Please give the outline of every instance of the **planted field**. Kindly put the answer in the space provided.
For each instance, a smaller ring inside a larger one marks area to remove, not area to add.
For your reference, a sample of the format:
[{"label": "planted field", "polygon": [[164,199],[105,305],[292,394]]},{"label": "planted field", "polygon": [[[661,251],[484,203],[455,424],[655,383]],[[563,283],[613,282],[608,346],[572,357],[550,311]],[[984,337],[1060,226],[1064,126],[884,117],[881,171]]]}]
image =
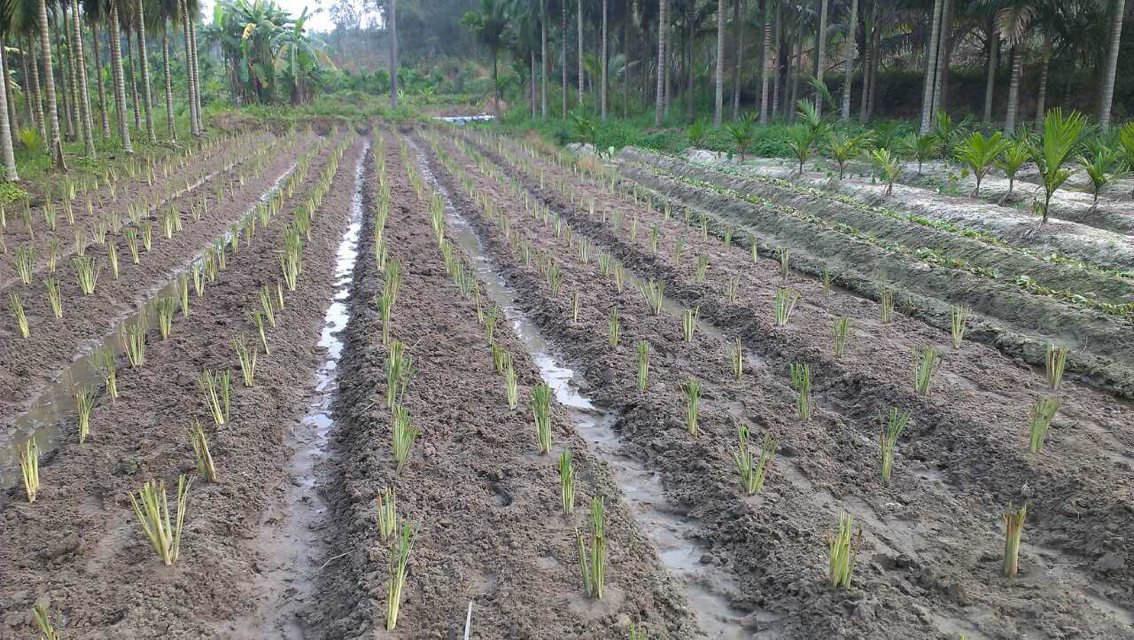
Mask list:
[{"label": "planted field", "polygon": [[[684,638],[1124,636],[1134,607],[1130,567],[1132,411],[1109,378],[1083,375],[1084,351],[1034,325],[1020,344],[1042,344],[1039,367],[1016,355],[1005,337],[1026,332],[968,300],[936,299],[936,310],[910,287],[835,270],[806,234],[789,235],[767,214],[777,206],[804,208],[781,193],[755,204],[733,183],[716,190],[653,157],[626,155],[613,165],[565,158],[494,134],[425,127],[400,131],[377,124],[369,131],[261,133],[267,151],[215,151],[229,166],[156,204],[142,200],[136,217],[82,250],[107,268],[111,246],[152,225],[150,251],[121,252],[117,279],[103,272],[89,294],[77,262],[56,267],[55,295],[18,279],[6,285],[23,303],[28,337],[11,314],[2,358],[14,377],[1,410],[6,424],[0,547],[2,635],[35,638],[42,621],[69,637],[494,637]],[[990,243],[1000,257],[1034,269],[1035,278],[1073,276],[1010,246]],[[1105,319],[1085,330],[1104,332],[1122,316],[1022,289],[1017,292]],[[779,217],[851,238],[847,226],[788,211]],[[894,241],[869,245],[896,264],[909,255]],[[51,264],[35,261],[36,279],[52,278]]]}]

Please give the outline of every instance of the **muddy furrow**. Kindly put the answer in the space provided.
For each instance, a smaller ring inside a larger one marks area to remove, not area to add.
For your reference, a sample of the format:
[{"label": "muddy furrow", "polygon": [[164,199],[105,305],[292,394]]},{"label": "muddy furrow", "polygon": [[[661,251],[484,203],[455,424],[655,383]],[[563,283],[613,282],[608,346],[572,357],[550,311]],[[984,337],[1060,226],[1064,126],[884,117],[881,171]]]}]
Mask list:
[{"label": "muddy furrow", "polygon": [[[273,286],[281,278],[277,257],[279,237],[307,190],[301,188],[251,241],[228,255],[226,268],[205,288],[203,296],[191,298],[189,317],[178,316],[166,341],[150,328],[143,367],[133,368],[119,360],[117,401],[99,392],[86,444],[68,441],[40,465],[42,485],[37,502],[28,505],[16,488],[0,496],[0,570],[8,586],[0,595],[0,636],[30,639],[32,603],[43,598],[61,618],[63,637],[230,637],[232,621],[273,603],[258,603],[251,581],[265,558],[246,541],[254,536],[260,515],[287,487],[285,433],[302,414],[316,361],[314,350],[323,311],[329,299],[336,241],[345,223],[351,174],[340,170],[314,220],[311,239],[306,241],[298,290],[287,293],[275,326],[266,328],[271,354],[259,353],[254,387],[243,387],[232,340],[242,334],[253,346],[258,343],[256,329],[246,317],[258,304],[261,285]],[[197,476],[190,493],[179,562],[165,568],[144,540],[127,496],[148,479],[162,478],[173,488],[178,472],[193,475],[194,457],[187,434],[192,418],[204,423],[220,480],[215,484]],[[203,369],[231,369],[234,375],[230,420],[215,428],[195,381]]]},{"label": "muddy furrow", "polygon": [[[864,393],[857,387],[850,387],[854,392],[849,397],[853,397],[858,393],[862,393],[866,402],[864,404],[857,397],[848,411],[841,403],[843,396],[837,385],[833,386],[837,392],[834,399],[827,397],[833,392],[823,380],[838,379],[839,376],[846,376],[845,371],[832,371],[827,368],[833,368],[830,363],[815,363],[815,358],[818,354],[796,352],[792,355],[805,362],[812,362],[813,372],[821,388],[819,403],[824,409],[835,412],[836,423],[846,423],[850,429],[839,436],[841,440],[849,439],[842,446],[852,446],[858,453],[841,452],[834,456],[845,464],[856,464],[854,460],[860,460],[864,456],[872,457],[878,454],[871,451],[872,440],[877,437],[877,420],[873,410],[887,406],[887,403],[896,401],[900,407],[908,401],[912,401],[918,430],[925,429],[931,432],[935,432],[940,430],[939,422],[944,422],[948,419],[930,412],[930,416],[923,416],[921,407],[916,407],[917,399],[904,397],[902,393],[896,393],[892,396],[881,393],[877,396],[873,396],[869,389]],[[947,500],[950,507],[962,513],[972,510],[988,514],[988,524],[984,526],[984,534],[992,540],[996,540],[995,525],[997,510],[1002,507],[994,503],[989,505],[986,496],[969,496],[970,492],[966,489],[958,492],[957,487],[951,486],[945,489],[938,488],[927,480],[941,476],[933,463],[933,457],[923,457],[924,451],[920,449],[914,453],[919,457],[932,463],[924,466],[918,462],[912,463],[915,467],[924,477],[920,487],[911,488],[909,491],[923,492],[929,500],[929,504],[934,504],[933,500],[942,498]],[[761,343],[752,344],[752,337],[746,336],[746,343],[751,344],[756,355],[764,358],[763,362],[771,367],[771,371],[778,371],[781,366],[786,369],[786,360],[782,359],[784,348],[778,345],[772,345],[777,350],[770,353],[767,344],[769,340],[761,340]],[[895,524],[895,520],[907,519],[909,510],[900,510],[894,513],[890,513],[895,507],[885,505],[885,500],[879,500],[868,495],[869,501],[873,505],[872,510],[891,517],[883,517],[887,522],[888,528]],[[861,488],[855,485],[860,485],[861,481],[853,476],[849,478],[831,480],[836,496],[845,492],[854,492]],[[1067,562],[1067,558],[1049,558],[1042,553],[1051,553],[1049,549],[1044,551],[1036,550],[1035,561],[1041,565],[1050,569],[1052,564],[1059,564],[1060,568]],[[971,540],[965,540],[963,532],[956,547],[950,547],[949,551],[957,551],[958,556],[963,557],[974,547]],[[1079,593],[1067,599],[1069,611],[1077,605],[1082,607],[1084,603],[1084,597],[1091,597],[1089,593]],[[933,538],[933,528],[941,524],[941,521],[934,521],[927,529],[923,527],[914,529],[922,539]],[[743,322],[736,322],[742,319],[741,315],[736,314],[732,322],[721,326],[747,327],[748,319],[752,315],[752,311],[746,311]],[[945,562],[951,561],[951,553],[930,554],[930,557],[937,556],[938,561]],[[898,501],[904,505],[912,502],[915,504],[921,502],[912,496],[905,496]],[[966,475],[972,472],[979,472],[984,468],[977,468],[968,470],[960,470],[956,475]],[[939,446],[945,444],[946,438],[934,439],[933,444]],[[705,314],[706,307],[703,303],[702,310],[704,318],[712,318],[712,312]],[[1077,580],[1083,588],[1086,581],[1082,578],[1083,570]],[[632,266],[634,260],[624,255],[628,266]],[[978,530],[982,529],[980,522],[976,520],[974,529]],[[956,463],[947,466],[948,469],[956,469]],[[983,571],[989,571],[989,567],[985,567],[978,572],[978,576]],[[899,390],[884,387],[879,391]],[[825,378],[829,374],[836,374],[836,378]],[[678,298],[684,296],[678,287]],[[984,550],[983,555],[989,555],[989,550]],[[674,324],[676,328],[677,319],[673,319]],[[960,521],[964,521],[966,517],[960,517]],[[914,507],[913,512],[921,511]],[[921,438],[921,433],[914,437]],[[1103,623],[1102,630],[1107,627]],[[1048,510],[1052,508],[1049,502]],[[1044,508],[1037,504],[1037,508]],[[905,455],[910,455],[907,450]],[[1119,610],[1118,615],[1123,615]],[[642,228],[648,228],[644,224]],[[950,482],[956,481],[950,478]],[[983,491],[983,487],[977,490]],[[965,532],[964,527],[960,531]],[[746,334],[743,329],[742,335]],[[960,572],[962,576],[966,573]],[[1072,593],[1077,589],[1073,588]]]},{"label": "muddy furrow", "polygon": [[[399,260],[403,276],[393,315],[391,337],[404,342],[413,361],[413,376],[401,400],[420,434],[404,467],[398,472],[390,452],[389,417],[385,403],[381,322],[372,301],[384,284],[373,258],[375,176],[368,172],[366,213],[338,384],[335,480],[329,488],[335,534],[319,591],[324,595],[308,623],[317,637],[359,637],[376,633],[385,623],[385,567],[390,551],[377,537],[374,500],[387,486],[396,490],[399,517],[420,527],[410,560],[411,570],[396,630],[406,637],[460,637],[472,602],[471,637],[613,637],[632,622],[676,630],[680,637],[695,637],[690,616],[640,535],[604,468],[586,453],[586,446],[572,430],[562,407],[553,408],[553,456],[539,456],[527,401],[530,388],[539,381],[539,374],[502,318],[495,328],[493,342],[513,354],[522,403],[509,410],[501,376],[494,374],[490,349],[475,306],[447,276],[442,255],[430,226],[427,202],[411,190],[394,135],[388,132],[383,149],[391,197],[391,212],[382,235],[391,259]],[[584,526],[586,501],[593,495],[605,495],[610,553],[606,596],[596,603],[586,598],[579,580],[575,528]],[[555,459],[562,446],[572,447],[579,476],[576,514],[561,516]]]}]

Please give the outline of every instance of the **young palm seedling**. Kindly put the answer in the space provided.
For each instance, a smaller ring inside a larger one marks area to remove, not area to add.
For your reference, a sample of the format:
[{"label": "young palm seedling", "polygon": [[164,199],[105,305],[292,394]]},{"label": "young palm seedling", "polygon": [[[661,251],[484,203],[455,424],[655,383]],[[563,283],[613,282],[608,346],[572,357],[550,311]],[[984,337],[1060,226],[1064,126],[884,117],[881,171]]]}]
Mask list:
[{"label": "young palm seedling", "polygon": [[1005,547],[1003,561],[1003,570],[1006,577],[1013,577],[1017,574],[1020,542],[1027,513],[1027,503],[1017,508],[1012,504],[1002,516],[1005,526]]},{"label": "young palm seedling", "polygon": [[387,586],[387,596],[386,631],[393,631],[396,626],[405,583],[408,573],[408,561],[417,532],[417,527],[409,522],[404,522],[400,531],[390,552]]},{"label": "young palm seedling", "polygon": [[698,432],[698,419],[699,401],[701,394],[701,390],[700,383],[694,378],[690,377],[682,386],[687,402],[686,418],[687,426],[690,435],[696,436]]},{"label": "young palm seedling", "polygon": [[1060,387],[1069,350],[1066,345],[1055,346],[1054,344],[1049,344],[1046,353],[1046,374],[1049,385],[1054,390]]},{"label": "young palm seedling", "polygon": [[569,447],[563,450],[559,458],[558,467],[561,489],[561,504],[564,515],[570,515],[573,511],[573,506],[575,499],[575,471],[573,466],[572,455]]},{"label": "young palm seedling", "polygon": [[245,387],[252,387],[254,383],[255,368],[257,361],[257,351],[254,347],[250,345],[245,336],[239,335],[232,339],[233,348],[237,356],[242,374],[243,382]]},{"label": "young palm seedling", "polygon": [[840,515],[837,529],[828,535],[829,549],[829,573],[831,585],[836,588],[849,588],[852,578],[857,551],[861,543],[862,531],[860,527],[856,533],[853,529],[853,519],[850,514],[844,513]]},{"label": "young palm seedling", "polygon": [[397,515],[396,510],[396,495],[394,489],[390,487],[386,487],[381,494],[377,496],[377,506],[376,510],[378,527],[380,540],[384,543],[389,543],[392,539],[396,530]]},{"label": "young palm seedling", "polygon": [[969,136],[961,141],[954,150],[955,157],[965,165],[967,169],[973,173],[976,183],[971,197],[979,197],[979,190],[983,179],[999,158],[1011,144],[999,131],[994,131],[988,137],[977,131],[973,131]]},{"label": "young palm seedling", "polygon": [[759,492],[763,485],[768,465],[772,458],[778,445],[776,440],[769,434],[765,436],[761,444],[759,455],[755,455],[750,444],[750,433],[747,427],[743,424],[738,427],[738,449],[731,454],[740,477],[742,487],[747,495],[752,495]]},{"label": "young palm seedling", "polygon": [[936,348],[932,345],[928,345],[914,350],[914,361],[915,391],[921,395],[928,395],[930,384],[933,376],[940,362],[940,356]]},{"label": "young palm seedling", "polygon": [[551,452],[550,405],[551,390],[547,383],[540,383],[531,389],[531,404],[537,435],[539,450],[541,455]]},{"label": "young palm seedling", "polygon": [[774,300],[774,316],[776,325],[782,327],[786,325],[796,304],[800,298],[800,294],[793,290],[783,287],[777,288]]},{"label": "young palm seedling", "polygon": [[80,444],[84,443],[89,434],[91,414],[94,406],[95,394],[94,388],[89,386],[81,386],[76,388],[74,395],[78,419],[77,425]]},{"label": "young palm seedling", "polygon": [[1035,203],[1040,209],[1043,224],[1048,221],[1050,202],[1053,194],[1071,175],[1074,171],[1063,167],[1079,144],[1086,121],[1082,115],[1074,111],[1066,114],[1060,109],[1056,108],[1047,112],[1044,118],[1042,133],[1037,143],[1030,146],[1030,155],[1038,170],[1044,197],[1042,205]]},{"label": "young palm seedling", "polygon": [[191,443],[194,450],[196,467],[199,474],[204,477],[210,482],[218,482],[218,476],[214,462],[209,449],[206,435],[203,426],[199,420],[193,419],[189,432]]},{"label": "young palm seedling", "polygon": [[192,480],[183,475],[179,475],[175,506],[175,515],[171,521],[168,499],[164,480],[148,481],[143,484],[137,495],[130,494],[131,502],[140,525],[151,546],[167,566],[173,564],[179,558],[179,548],[189,491]]},{"label": "young palm seedling", "polygon": [[229,416],[231,385],[231,376],[229,370],[219,371],[204,369],[198,379],[198,385],[204,395],[206,405],[216,425],[224,425]]},{"label": "young palm seedling", "polygon": [[18,293],[9,293],[9,307],[15,319],[19,333],[25,339],[30,338],[30,328],[28,320]]},{"label": "young palm seedling", "polygon": [[870,154],[870,159],[880,173],[887,186],[884,195],[888,197],[892,194],[893,185],[901,171],[901,160],[896,156],[887,148],[881,148],[872,151]]},{"label": "young palm seedling", "polygon": [[576,529],[576,535],[580,557],[580,567],[585,587],[588,594],[596,599],[601,599],[604,592],[606,561],[605,517],[603,497],[593,496],[591,502],[592,541],[589,551],[583,534]]},{"label": "young palm seedling", "polygon": [[811,390],[811,377],[809,365],[804,363],[789,363],[789,370],[792,389],[796,391],[797,395],[797,410],[798,416],[802,421],[806,421],[810,420],[812,411]]},{"label": "young palm seedling", "polygon": [[959,349],[961,345],[972,314],[969,308],[959,305],[953,305],[951,308],[951,328],[952,344],[954,349]]},{"label": "young palm seedling", "polygon": [[699,313],[699,307],[694,307],[696,308],[683,310],[681,321],[683,335],[686,342],[692,342],[698,319]]},{"label": "young palm seedling", "polygon": [[636,343],[637,363],[637,385],[639,390],[645,390],[648,383],[649,357],[649,343],[644,340],[641,340]]},{"label": "young palm seedling", "polygon": [[1031,453],[1036,454],[1042,449],[1052,421],[1061,404],[1058,397],[1045,397],[1038,400],[1031,410],[1029,420],[1029,448]]},{"label": "young palm seedling", "polygon": [[393,454],[399,471],[404,466],[413,443],[419,433],[418,429],[411,424],[408,410],[402,404],[398,404],[393,407],[391,419],[392,425]]},{"label": "young palm seedling", "polygon": [[39,449],[34,437],[29,437],[20,453],[19,462],[26,495],[29,503],[34,503],[40,486],[39,471]]},{"label": "young palm seedling", "polygon": [[883,414],[883,426],[880,438],[881,458],[881,474],[883,483],[888,484],[890,479],[893,463],[894,449],[898,438],[906,426],[910,415],[908,411],[902,411],[893,406],[887,414]]},{"label": "young palm seedling", "polygon": [[617,346],[619,341],[620,322],[618,312],[616,308],[612,308],[609,314],[608,322],[609,326],[608,341],[610,346],[613,348]]},{"label": "young palm seedling", "polygon": [[176,310],[176,298],[169,296],[158,297],[155,303],[155,309],[157,318],[159,333],[162,340],[168,339],[171,331],[172,320]]},{"label": "young palm seedling", "polygon": [[846,317],[835,318],[833,326],[834,342],[834,346],[833,350],[836,357],[840,357],[844,355],[847,341],[851,325],[851,320]]}]

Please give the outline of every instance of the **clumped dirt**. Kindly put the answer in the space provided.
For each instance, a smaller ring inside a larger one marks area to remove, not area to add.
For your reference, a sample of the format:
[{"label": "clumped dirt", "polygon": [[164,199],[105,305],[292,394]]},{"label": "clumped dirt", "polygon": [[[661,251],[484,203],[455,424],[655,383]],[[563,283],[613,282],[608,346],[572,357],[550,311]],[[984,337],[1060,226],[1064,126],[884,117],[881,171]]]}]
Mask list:
[{"label": "clumped dirt", "polygon": [[[623,422],[621,434],[662,471],[667,490],[691,503],[718,558],[733,570],[749,596],[732,604],[779,613],[778,628],[789,637],[935,637],[962,632],[972,637],[1121,637],[1129,634],[1131,597],[1122,532],[1129,518],[1130,444],[1122,426],[1131,422],[1127,407],[1104,394],[1071,384],[1060,392],[1064,406],[1043,455],[1026,454],[1026,410],[1044,391],[1036,374],[973,342],[950,354],[947,336],[901,315],[891,326],[877,323],[877,305],[842,293],[823,298],[816,283],[791,276],[786,284],[803,292],[804,302],[786,329],[770,327],[770,298],[782,281],[769,260],[753,266],[743,252],[703,244],[690,232],[683,265],[669,265],[673,233],[654,256],[646,246],[652,224],[665,225],[661,215],[573,181],[576,202],[594,195],[597,209],[639,215],[637,242],[622,228],[618,233],[550,189],[539,190],[534,164],[555,176],[556,167],[525,157],[523,169],[490,154],[507,175],[515,176],[595,244],[594,251],[609,250],[633,272],[665,280],[667,294],[688,307],[700,305],[701,317],[726,334],[683,347],[676,316],[649,319],[637,294],[617,295],[592,266],[575,265],[577,253],[524,216],[522,201],[481,179],[474,186],[512,214],[512,228],[553,253],[565,272],[563,290],[592,291],[584,300],[585,329],[570,329],[568,300],[550,297],[540,279],[511,258],[511,250],[500,240],[493,256],[514,265],[509,277],[526,283],[533,314],[573,352],[596,388],[642,407],[641,425]],[[739,499],[726,451],[733,445],[737,420],[777,434],[783,444],[763,493],[755,501]],[[822,535],[842,509],[851,512],[867,531],[856,589],[834,594],[822,584]],[[662,359],[659,376],[644,399],[632,389],[633,355],[605,347],[605,317],[610,304],[619,309],[627,333],[640,320]],[[893,404],[913,411],[912,426],[903,436],[892,488],[880,487],[876,477],[878,413]],[[1032,503],[1019,578],[999,578],[999,514],[1012,500]],[[938,344],[947,354],[929,399],[912,393],[909,355],[914,345]],[[809,424],[796,423],[785,369],[791,361],[811,362],[817,414]],[[703,381],[704,432],[695,443],[680,431],[683,402],[678,387],[688,371]],[[730,382],[724,353],[732,334],[741,337],[754,381]],[[856,328],[846,357],[829,356],[831,320],[850,315]],[[710,255],[709,286],[693,282],[692,254]],[[723,303],[720,291],[733,273],[742,278],[738,303]]]},{"label": "clumped dirt", "polygon": [[[34,601],[47,601],[62,621],[62,637],[221,637],[231,622],[273,603],[259,603],[250,586],[259,561],[246,542],[254,535],[259,514],[282,494],[286,480],[284,434],[302,413],[317,353],[313,350],[329,294],[337,237],[343,227],[350,197],[350,172],[341,169],[315,221],[311,242],[306,243],[300,287],[286,296],[286,306],[269,332],[271,355],[259,354],[254,387],[243,388],[230,340],[241,333],[255,342],[255,328],[244,318],[257,302],[259,287],[278,280],[275,243],[305,189],[299,189],[267,228],[260,229],[251,246],[244,243],[202,298],[192,298],[189,318],[176,318],[170,338],[162,342],[151,328],[144,367],[132,369],[120,361],[117,402],[101,395],[93,413],[90,439],[83,446],[70,439],[40,465],[42,487],[37,503],[27,505],[18,489],[0,495],[0,568],[7,586],[0,595],[0,637],[33,638],[30,613]],[[199,478],[192,485],[179,563],[164,567],[139,532],[127,495],[147,480],[160,477],[175,487],[177,473],[193,474],[193,453],[186,433],[192,417],[203,420],[221,481],[213,485]],[[234,368],[231,421],[214,428],[194,379],[205,369]],[[312,165],[312,176],[323,167],[320,160]]]}]

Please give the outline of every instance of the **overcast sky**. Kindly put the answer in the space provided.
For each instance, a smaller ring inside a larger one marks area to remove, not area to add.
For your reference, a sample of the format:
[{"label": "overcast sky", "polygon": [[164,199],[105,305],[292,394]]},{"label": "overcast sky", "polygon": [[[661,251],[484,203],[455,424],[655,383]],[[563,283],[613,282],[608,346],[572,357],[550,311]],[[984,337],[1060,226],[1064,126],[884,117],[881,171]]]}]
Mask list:
[{"label": "overcast sky", "polygon": [[[308,31],[318,31],[323,32],[332,30],[333,26],[326,8],[320,9],[320,7],[327,7],[331,4],[329,0],[275,0],[276,4],[295,15],[299,15],[306,6],[309,10],[309,17],[306,24]],[[205,22],[210,22],[212,18],[213,6],[216,0],[202,0],[201,4]]]}]

